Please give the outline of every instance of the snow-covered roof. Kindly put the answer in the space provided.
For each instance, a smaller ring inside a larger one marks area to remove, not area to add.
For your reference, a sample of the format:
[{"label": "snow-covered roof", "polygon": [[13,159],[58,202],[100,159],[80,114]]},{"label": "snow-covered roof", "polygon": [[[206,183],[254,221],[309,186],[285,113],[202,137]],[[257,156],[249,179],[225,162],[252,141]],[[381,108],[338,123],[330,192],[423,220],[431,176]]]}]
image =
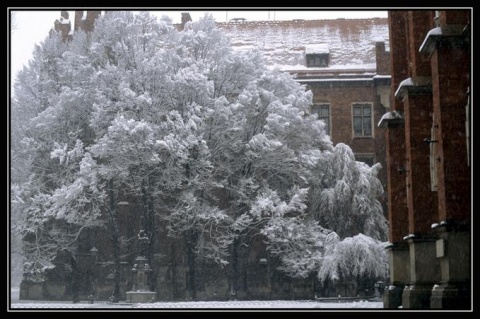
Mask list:
[{"label": "snow-covered roof", "polygon": [[368,19],[304,20],[278,21],[248,21],[241,23],[217,23],[218,27],[222,29],[231,39],[232,46],[236,50],[242,51],[257,48],[262,52],[269,67],[284,70],[310,70],[314,68],[306,68],[305,55],[312,53],[329,53],[329,66],[317,69],[334,69],[345,68],[345,66],[369,69],[376,66],[375,43],[383,39],[388,47],[388,18],[370,18]]},{"label": "snow-covered roof", "polygon": [[309,45],[305,46],[305,54],[327,54],[329,53],[329,49],[328,44],[321,44],[317,45]]}]

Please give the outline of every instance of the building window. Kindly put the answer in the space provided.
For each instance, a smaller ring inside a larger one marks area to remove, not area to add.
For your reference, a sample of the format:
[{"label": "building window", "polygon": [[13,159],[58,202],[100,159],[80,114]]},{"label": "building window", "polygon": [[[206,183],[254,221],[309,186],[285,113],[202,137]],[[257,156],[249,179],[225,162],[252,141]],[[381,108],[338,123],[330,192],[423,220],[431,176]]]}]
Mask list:
[{"label": "building window", "polygon": [[328,135],[332,134],[331,133],[330,128],[330,105],[328,104],[314,104],[311,108],[311,113],[313,114],[317,114],[319,120],[323,120],[325,124],[325,130]]},{"label": "building window", "polygon": [[329,63],[329,55],[326,53],[322,53],[324,54],[307,54],[306,59],[307,57],[307,66],[310,67],[327,67]]},{"label": "building window", "polygon": [[372,131],[372,107],[371,103],[357,103],[353,105],[353,125],[354,137],[369,137],[373,136]]},{"label": "building window", "polygon": [[373,166],[375,163],[375,154],[367,153],[357,153],[359,154],[355,154],[355,160],[361,162],[363,162],[369,165],[369,166]]}]

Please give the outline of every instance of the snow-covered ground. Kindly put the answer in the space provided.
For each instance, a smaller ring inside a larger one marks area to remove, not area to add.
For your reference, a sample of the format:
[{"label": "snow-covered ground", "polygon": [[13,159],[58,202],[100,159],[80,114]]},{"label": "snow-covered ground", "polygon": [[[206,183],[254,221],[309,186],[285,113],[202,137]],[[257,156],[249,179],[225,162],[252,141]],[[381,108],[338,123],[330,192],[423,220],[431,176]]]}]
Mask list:
[{"label": "snow-covered ground", "polygon": [[47,302],[43,301],[37,301],[19,300],[18,295],[18,289],[12,289],[11,296],[11,303],[10,307],[12,310],[41,309],[143,309],[166,309],[185,310],[220,309],[228,310],[233,309],[344,309],[364,309],[383,308],[383,303],[379,301],[332,302],[322,302],[310,300],[297,300],[299,301],[283,300],[259,301],[260,300],[238,301],[208,301],[186,302],[162,302],[139,304],[132,304],[122,303],[114,304],[106,302],[99,302],[91,304],[86,301],[75,303],[67,301],[62,302],[54,301]]}]

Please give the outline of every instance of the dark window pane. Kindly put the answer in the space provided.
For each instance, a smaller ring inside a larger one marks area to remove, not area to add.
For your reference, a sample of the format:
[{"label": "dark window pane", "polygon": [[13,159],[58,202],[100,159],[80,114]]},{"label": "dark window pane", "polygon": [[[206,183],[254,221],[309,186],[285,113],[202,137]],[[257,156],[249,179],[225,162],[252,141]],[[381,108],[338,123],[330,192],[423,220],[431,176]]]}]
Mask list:
[{"label": "dark window pane", "polygon": [[364,135],[367,136],[371,136],[372,134],[371,121],[369,117],[365,117],[363,122],[364,126]]},{"label": "dark window pane", "polygon": [[358,161],[363,162],[371,166],[374,164],[374,155],[371,155],[363,154],[361,155],[355,155],[355,160]]},{"label": "dark window pane", "polygon": [[330,105],[328,104],[316,104],[311,107],[311,113],[313,114],[317,114],[317,118],[325,123],[325,129],[328,135],[329,133],[330,135]]},{"label": "dark window pane", "polygon": [[372,116],[372,108],[370,104],[355,104],[353,107],[354,136],[372,136],[372,122],[371,124]]},{"label": "dark window pane", "polygon": [[356,136],[361,136],[362,134],[362,118],[360,117],[355,117],[354,120],[354,132]]},{"label": "dark window pane", "polygon": [[326,126],[325,124],[325,129],[327,134],[330,135],[330,131],[329,122],[327,119],[325,122]]},{"label": "dark window pane", "polygon": [[327,106],[322,106],[321,110],[320,112],[321,116],[328,117],[329,115],[329,107]]}]

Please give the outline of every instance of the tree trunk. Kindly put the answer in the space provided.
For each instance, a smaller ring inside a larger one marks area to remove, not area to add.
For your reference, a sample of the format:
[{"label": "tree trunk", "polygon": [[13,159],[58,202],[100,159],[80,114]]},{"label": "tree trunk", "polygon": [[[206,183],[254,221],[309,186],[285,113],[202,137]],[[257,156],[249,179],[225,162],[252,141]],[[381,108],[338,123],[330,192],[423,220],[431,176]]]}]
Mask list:
[{"label": "tree trunk", "polygon": [[80,273],[77,266],[76,258],[70,253],[69,259],[71,268],[72,268],[71,286],[72,296],[73,303],[77,303],[81,300],[79,299],[80,281]]},{"label": "tree trunk", "polygon": [[195,270],[195,254],[194,250],[195,238],[194,230],[189,229],[185,233],[185,241],[187,256],[188,269],[187,280],[187,289],[189,296],[191,300],[196,300],[196,285],[195,281],[196,277]]},{"label": "tree trunk", "polygon": [[231,294],[231,298],[236,299],[237,299],[238,285],[238,279],[239,275],[238,266],[238,245],[239,241],[236,237],[233,242],[232,255],[232,281]]},{"label": "tree trunk", "polygon": [[178,299],[180,296],[178,291],[177,278],[177,261],[176,263],[177,258],[176,254],[175,243],[172,242],[171,247],[171,272],[172,278],[171,276],[172,292],[172,296],[174,300]]}]

